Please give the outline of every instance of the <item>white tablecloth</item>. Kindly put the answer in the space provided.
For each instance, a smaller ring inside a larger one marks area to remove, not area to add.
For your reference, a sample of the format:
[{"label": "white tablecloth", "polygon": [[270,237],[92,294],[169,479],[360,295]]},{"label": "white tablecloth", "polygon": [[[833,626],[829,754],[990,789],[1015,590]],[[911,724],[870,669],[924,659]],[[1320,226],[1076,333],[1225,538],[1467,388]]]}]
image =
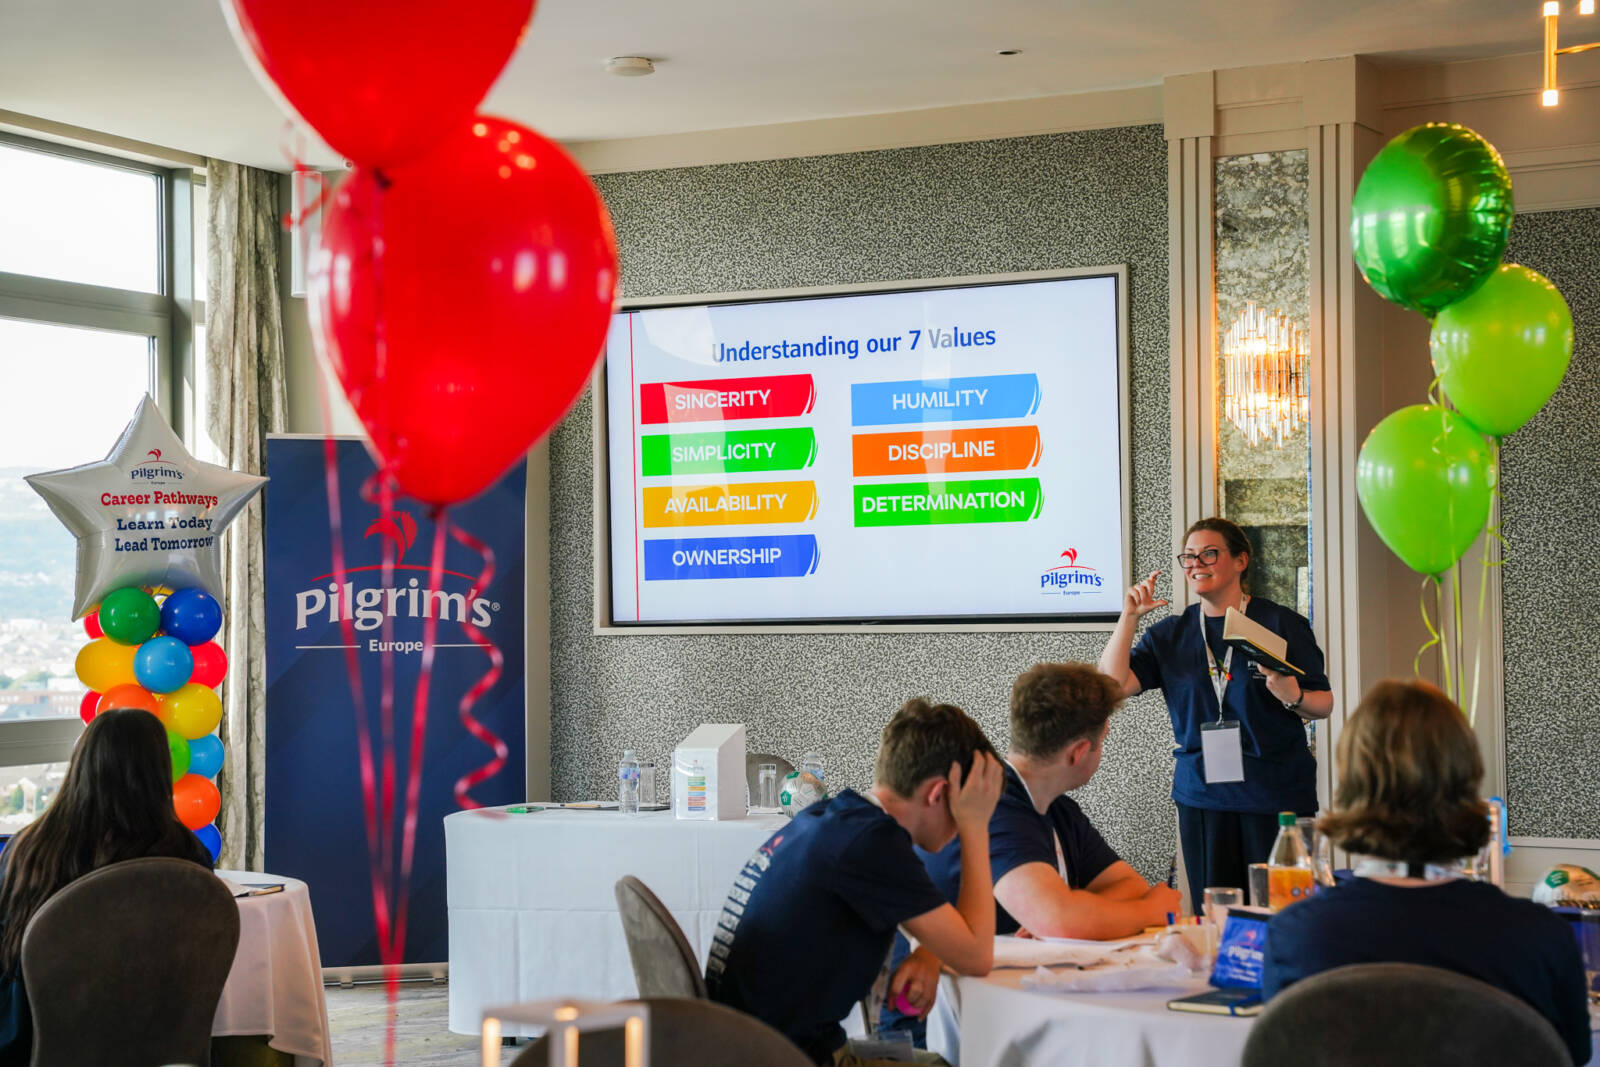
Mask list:
[{"label": "white tablecloth", "polygon": [[[548,810],[534,814],[506,814],[502,808],[453,813],[445,818],[450,963],[449,1026],[456,1033],[478,1034],[482,1012],[487,1006],[563,996],[609,1000],[633,997],[637,992],[614,897],[614,882],[627,873],[640,878],[672,912],[703,964],[720,911],[734,877],[757,848],[788,820],[778,815],[723,821],[676,820],[669,811],[626,816],[614,812]],[[506,1036],[528,1036],[508,1023]]]},{"label": "white tablecloth", "polygon": [[[1166,1001],[1208,988],[1206,982],[1197,979],[1184,989],[1120,993],[1053,994],[1028,991],[1019,985],[1027,970],[997,970],[985,979],[942,977],[938,996],[959,1019],[959,1067],[1016,1067],[1023,1064],[1048,1064],[1059,1067],[1236,1067],[1253,1020],[1167,1010]],[[938,1044],[930,1019],[929,1047]]]},{"label": "white tablecloth", "polygon": [[299,880],[255,872],[217,871],[220,876],[237,883],[283,883],[285,890],[271,895],[239,898],[240,940],[232,969],[223,990],[212,1030],[214,1036],[267,1035],[270,1047],[295,1056],[296,1067],[322,1067],[333,1063],[317,938],[307,885]]}]

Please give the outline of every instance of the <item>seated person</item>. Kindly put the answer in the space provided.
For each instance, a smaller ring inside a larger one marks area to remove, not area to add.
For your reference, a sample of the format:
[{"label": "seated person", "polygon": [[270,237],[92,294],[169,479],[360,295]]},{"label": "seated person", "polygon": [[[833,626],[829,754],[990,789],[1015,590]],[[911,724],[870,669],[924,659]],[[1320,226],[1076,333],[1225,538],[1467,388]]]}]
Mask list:
[{"label": "seated person", "polygon": [[72,881],[99,868],[125,860],[153,856],[182,858],[211,869],[210,851],[178,819],[173,810],[171,760],[165,729],[157,716],[140,709],[110,709],[94,717],[79,739],[58,793],[37,820],[18,832],[0,856],[0,981],[0,1067],[26,1067],[31,1058],[32,1022],[21,970],[21,943],[29,921],[48,899]]},{"label": "seated person", "polygon": [[1343,728],[1337,750],[1340,777],[1333,812],[1322,817],[1318,826],[1337,846],[1353,852],[1355,878],[1278,912],[1269,922],[1262,990],[1267,997],[1317,973],[1354,963],[1403,962],[1451,970],[1485,982],[1525,1000],[1553,1024],[1579,1065],[1589,1061],[1591,1041],[1585,973],[1576,939],[1562,919],[1541,905],[1509,897],[1495,886],[1449,875],[1438,869],[1478,853],[1488,840],[1487,806],[1477,796],[1484,769],[1477,742],[1461,710],[1440,691],[1426,682],[1389,680],[1371,689]]},{"label": "seated person", "polygon": [[[979,726],[958,707],[916,699],[899,709],[882,732],[873,789],[864,797],[849,789],[806,808],[758,849],[736,879],[714,933],[705,975],[711,999],[758,1017],[786,1035],[817,1064],[856,1065],[840,1023],[871,992],[886,965],[895,930],[901,925],[959,974],[985,975],[992,965],[994,912],[987,863],[968,866],[955,907],[936,890],[913,851],[913,843],[936,850],[957,836],[980,858],[988,854],[987,826],[1000,789],[1000,766]],[[905,982],[896,974],[888,988],[901,991]]]},{"label": "seated person", "polygon": [[[1004,789],[989,824],[989,855],[994,883],[997,934],[1025,931],[1039,937],[1113,939],[1137,934],[1147,927],[1165,924],[1168,914],[1179,910],[1180,895],[1168,885],[1151,886],[1107,844],[1068,792],[1084,786],[1098,769],[1111,715],[1122,703],[1121,687],[1093,666],[1079,663],[1041,663],[1015,679],[1010,700],[1010,748],[1006,758]],[[937,854],[922,853],[931,877],[950,900],[956,894],[965,841],[955,841]]]}]

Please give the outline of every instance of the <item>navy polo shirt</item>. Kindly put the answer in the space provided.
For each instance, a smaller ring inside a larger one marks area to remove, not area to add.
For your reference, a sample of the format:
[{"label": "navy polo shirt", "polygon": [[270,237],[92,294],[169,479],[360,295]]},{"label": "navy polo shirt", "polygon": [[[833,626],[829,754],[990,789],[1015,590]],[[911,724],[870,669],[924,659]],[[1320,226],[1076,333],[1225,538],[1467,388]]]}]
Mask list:
[{"label": "navy polo shirt", "polygon": [[[995,882],[1023,864],[1038,862],[1058,871],[1057,840],[1066,866],[1066,881],[1071,889],[1084,889],[1120,858],[1093,826],[1076,802],[1063,794],[1052,800],[1044,814],[1038,812],[1023,780],[1009,764],[1004,765],[1004,787],[989,825],[991,874]],[[961,872],[961,846],[958,838],[936,854],[916,849],[934,883],[952,904],[959,896]],[[996,901],[996,934],[1014,934],[1019,928],[1019,923]]]},{"label": "navy polo shirt", "polygon": [[[1205,632],[1199,603],[1179,614],[1161,620],[1147,630],[1132,650],[1130,668],[1144,690],[1162,690],[1174,732],[1176,761],[1172,797],[1179,804],[1211,810],[1266,813],[1290,810],[1309,815],[1317,811],[1315,759],[1308,748],[1303,720],[1274,697],[1248,663],[1235,653],[1224,699],[1226,719],[1241,721],[1244,782],[1206,785],[1201,760],[1201,723],[1218,721],[1219,710],[1206,656]],[[1306,672],[1299,680],[1303,691],[1330,690],[1322,655],[1306,618],[1266,598],[1252,595],[1245,606],[1245,615],[1286,639],[1288,661]]]},{"label": "navy polo shirt", "polygon": [[832,1063],[833,1054],[847,1039],[839,1023],[871,989],[888,956],[898,924],[940,908],[946,903],[916,857],[910,836],[890,815],[847,788],[834,797],[810,805],[758,849],[735,879],[714,933],[705,975],[711,999],[756,1017],[783,1033],[818,1064]]},{"label": "navy polo shirt", "polygon": [[1579,947],[1567,923],[1544,906],[1510,897],[1492,884],[1452,879],[1421,887],[1399,887],[1357,877],[1276,913],[1269,922],[1262,990],[1268,998],[1304,978],[1345,965],[1386,962],[1409,963],[1446,969],[1480,980],[1524,1000],[1554,1025],[1578,1064],[1589,1062],[1591,1039],[1586,977]]}]

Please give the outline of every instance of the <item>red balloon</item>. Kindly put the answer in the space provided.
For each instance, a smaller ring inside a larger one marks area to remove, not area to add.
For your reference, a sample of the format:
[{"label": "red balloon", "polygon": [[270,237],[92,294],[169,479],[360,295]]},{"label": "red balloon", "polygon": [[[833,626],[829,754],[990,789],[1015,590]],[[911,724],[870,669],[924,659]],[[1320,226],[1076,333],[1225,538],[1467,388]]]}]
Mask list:
[{"label": "red balloon", "polygon": [[83,627],[88,636],[92,639],[97,639],[104,636],[98,617],[98,611],[94,611],[83,617]]},{"label": "red balloon", "polygon": [[101,694],[92,690],[86,692],[80,703],[80,718],[86,723],[90,722],[96,715]]},{"label": "red balloon", "polygon": [[217,788],[210,780],[196,774],[186,774],[173,785],[173,797],[174,809],[180,821],[190,830],[198,830],[212,822],[220,809],[220,794]]},{"label": "red balloon", "polygon": [[226,675],[228,660],[222,648],[214,640],[190,648],[194,661],[194,668],[190,681],[209,688],[215,688],[220,685]]},{"label": "red balloon", "polygon": [[615,242],[606,208],[588,178],[561,148],[533,131],[506,120],[479,116],[468,129],[412,165],[378,175],[360,167],[341,184],[326,211],[310,287],[315,338],[363,423],[381,464],[391,469],[403,490],[426,502],[445,505],[472,497],[493,483],[563,416],[587,384],[608,330],[618,280]]},{"label": "red balloon", "polygon": [[96,713],[115,708],[129,708],[145,710],[153,714],[160,715],[160,702],[156,695],[137,684],[128,683],[115,686],[109,689],[98,698]]},{"label": "red balloon", "polygon": [[475,0],[464,6],[425,0],[224,0],[222,6],[241,51],[291,114],[296,114],[345,158],[365,166],[388,167],[422,155],[468,120],[516,49],[532,17],[534,0]]}]

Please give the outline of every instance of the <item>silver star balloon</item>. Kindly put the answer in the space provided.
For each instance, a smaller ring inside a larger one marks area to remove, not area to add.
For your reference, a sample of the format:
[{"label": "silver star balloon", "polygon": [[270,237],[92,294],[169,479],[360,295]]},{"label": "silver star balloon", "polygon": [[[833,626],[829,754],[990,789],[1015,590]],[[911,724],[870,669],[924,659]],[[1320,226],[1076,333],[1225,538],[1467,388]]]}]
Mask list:
[{"label": "silver star balloon", "polygon": [[107,593],[126,586],[179,588],[199,587],[222,603],[221,534],[267,479],[195,460],[163,417],[148,394],[105,460],[73,468],[26,476],[26,480],[77,539],[77,567],[73,612],[75,620],[94,610]]}]

